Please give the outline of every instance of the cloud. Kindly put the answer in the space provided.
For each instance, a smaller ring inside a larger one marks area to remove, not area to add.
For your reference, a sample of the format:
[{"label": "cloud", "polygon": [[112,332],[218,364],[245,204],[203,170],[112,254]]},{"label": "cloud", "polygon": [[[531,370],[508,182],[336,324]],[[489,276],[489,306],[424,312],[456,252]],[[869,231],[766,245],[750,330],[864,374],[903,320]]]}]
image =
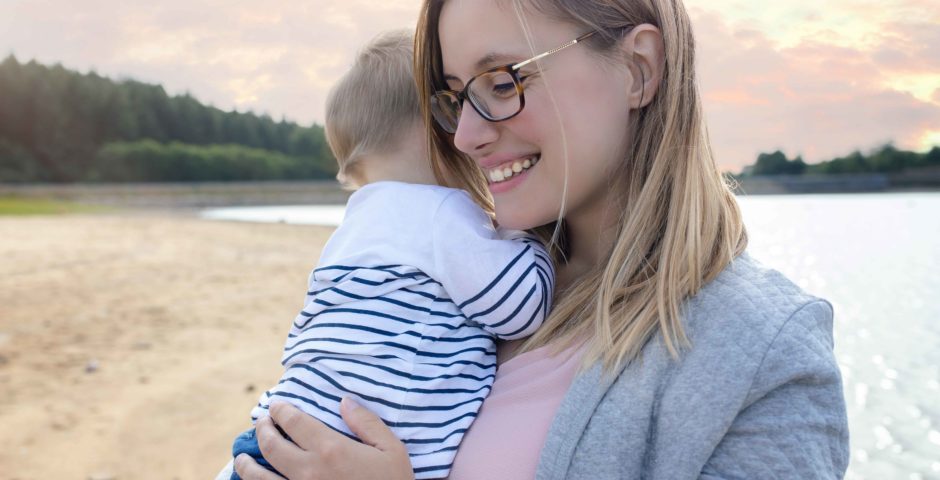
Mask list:
[{"label": "cloud", "polygon": [[[747,2],[740,0],[686,0],[696,29],[700,81],[714,146],[722,167],[734,171],[752,162],[758,153],[779,148],[791,155],[802,154],[809,161],[818,161],[893,140],[903,148],[925,148],[940,136],[940,11],[933,0],[885,0],[876,4],[861,0],[831,0],[817,5],[806,2]],[[327,89],[346,70],[359,46],[382,30],[413,27],[421,0],[165,0],[158,2],[139,0],[3,0],[0,4],[0,53],[13,52],[22,60],[34,59],[119,78],[128,77],[164,85],[169,93],[189,92],[199,99],[225,109],[251,110],[308,124],[322,119]]]},{"label": "cloud", "polygon": [[[758,153],[779,148],[791,155],[801,154],[809,163],[825,160],[859,149],[866,150],[892,140],[901,148],[924,149],[928,132],[940,128],[940,107],[935,88],[940,86],[935,49],[920,43],[940,34],[940,24],[928,25],[918,20],[908,23],[886,22],[870,35],[864,48],[836,40],[846,33],[831,29],[820,35],[810,35],[797,38],[776,38],[757,29],[755,22],[733,22],[718,12],[696,9],[693,14],[699,45],[699,69],[706,112],[719,162],[726,169],[735,171],[752,162]],[[851,24],[873,24],[875,19],[866,17]],[[824,32],[819,28],[803,27],[805,31]]]},{"label": "cloud", "polygon": [[90,69],[115,78],[131,77],[143,81],[163,84],[170,93],[190,92],[202,101],[227,109],[251,110],[309,123],[323,118],[323,105],[328,88],[345,70],[359,47],[382,30],[414,27],[419,0],[393,0],[375,1],[211,0],[199,1],[167,0],[155,3],[138,0],[92,0],[69,2],[62,0],[6,0],[0,4],[0,52],[7,48],[22,60],[35,59],[44,63],[59,63],[84,71]]}]

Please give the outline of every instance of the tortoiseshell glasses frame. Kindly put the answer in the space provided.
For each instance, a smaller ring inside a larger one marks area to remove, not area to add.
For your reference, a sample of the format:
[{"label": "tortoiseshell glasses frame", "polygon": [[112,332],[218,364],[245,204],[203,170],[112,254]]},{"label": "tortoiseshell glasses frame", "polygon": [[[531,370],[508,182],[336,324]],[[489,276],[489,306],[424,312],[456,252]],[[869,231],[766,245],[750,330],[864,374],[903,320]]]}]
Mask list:
[{"label": "tortoiseshell glasses frame", "polygon": [[507,120],[516,116],[523,110],[525,103],[523,81],[531,75],[523,75],[519,72],[522,67],[577,44],[594,35],[598,31],[591,31],[555,48],[518,63],[503,65],[486,70],[472,77],[461,91],[442,89],[431,95],[431,109],[434,119],[443,130],[451,134],[456,132],[462,111],[463,102],[468,101],[474,110],[487,121],[496,122]]}]

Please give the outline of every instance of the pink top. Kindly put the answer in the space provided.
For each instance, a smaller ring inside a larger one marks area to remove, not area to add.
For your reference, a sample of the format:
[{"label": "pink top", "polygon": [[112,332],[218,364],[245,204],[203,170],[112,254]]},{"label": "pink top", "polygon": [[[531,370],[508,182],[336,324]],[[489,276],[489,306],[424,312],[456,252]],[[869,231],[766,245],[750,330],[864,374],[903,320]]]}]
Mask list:
[{"label": "pink top", "polygon": [[541,450],[553,418],[579,367],[582,349],[574,346],[551,357],[551,347],[543,347],[509,359],[498,367],[492,390],[479,411],[476,419],[464,437],[455,458],[450,474],[450,480],[507,479],[534,479]]}]

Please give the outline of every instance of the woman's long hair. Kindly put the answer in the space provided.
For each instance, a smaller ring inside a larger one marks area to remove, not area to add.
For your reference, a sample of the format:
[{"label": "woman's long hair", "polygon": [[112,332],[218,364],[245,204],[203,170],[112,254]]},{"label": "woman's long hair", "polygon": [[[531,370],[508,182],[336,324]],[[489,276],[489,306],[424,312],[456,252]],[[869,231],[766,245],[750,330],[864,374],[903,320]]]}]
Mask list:
[{"label": "woman's long hair", "polygon": [[[608,371],[638,358],[643,347],[658,332],[675,359],[689,342],[682,324],[682,303],[715,277],[747,246],[747,236],[735,197],[715,163],[704,121],[694,68],[694,42],[690,21],[681,0],[515,0],[518,14],[527,8],[598,33],[586,45],[601,53],[613,53],[622,30],[629,25],[652,24],[661,30],[665,49],[665,71],[657,93],[646,107],[631,113],[631,124],[624,127],[629,139],[628,152],[614,180],[621,212],[616,239],[605,263],[598,266],[565,290],[556,293],[553,311],[540,329],[524,343],[524,351],[551,344],[559,350],[587,339],[585,365],[601,360]],[[415,48],[416,77],[423,116],[429,127],[429,146],[435,171],[440,181],[468,191],[483,208],[493,210],[485,178],[477,165],[455,148],[451,137],[435,125],[430,113],[430,94],[444,87],[438,23],[444,0],[425,0],[417,28]],[[560,246],[553,243],[553,259],[564,257],[564,220],[559,224],[536,228],[543,237],[552,238],[553,231],[562,231]]]}]

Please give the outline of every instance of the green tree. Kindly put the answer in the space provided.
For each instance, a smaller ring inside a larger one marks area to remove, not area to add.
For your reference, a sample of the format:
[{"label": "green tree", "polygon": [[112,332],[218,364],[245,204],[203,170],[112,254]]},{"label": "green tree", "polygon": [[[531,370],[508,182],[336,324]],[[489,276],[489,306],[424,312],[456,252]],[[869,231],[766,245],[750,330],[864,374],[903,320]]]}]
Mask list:
[{"label": "green tree", "polygon": [[925,166],[940,166],[940,146],[934,146],[929,152],[924,155],[924,162]]},{"label": "green tree", "polygon": [[0,182],[5,182],[14,183],[34,181],[39,177],[37,170],[38,164],[29,152],[19,145],[10,142],[4,139],[0,139]]},{"label": "green tree", "polygon": [[751,175],[780,175],[784,174],[793,175],[798,175],[803,174],[806,169],[806,165],[801,156],[793,160],[789,160],[783,152],[779,150],[772,153],[761,153],[751,171]]}]

